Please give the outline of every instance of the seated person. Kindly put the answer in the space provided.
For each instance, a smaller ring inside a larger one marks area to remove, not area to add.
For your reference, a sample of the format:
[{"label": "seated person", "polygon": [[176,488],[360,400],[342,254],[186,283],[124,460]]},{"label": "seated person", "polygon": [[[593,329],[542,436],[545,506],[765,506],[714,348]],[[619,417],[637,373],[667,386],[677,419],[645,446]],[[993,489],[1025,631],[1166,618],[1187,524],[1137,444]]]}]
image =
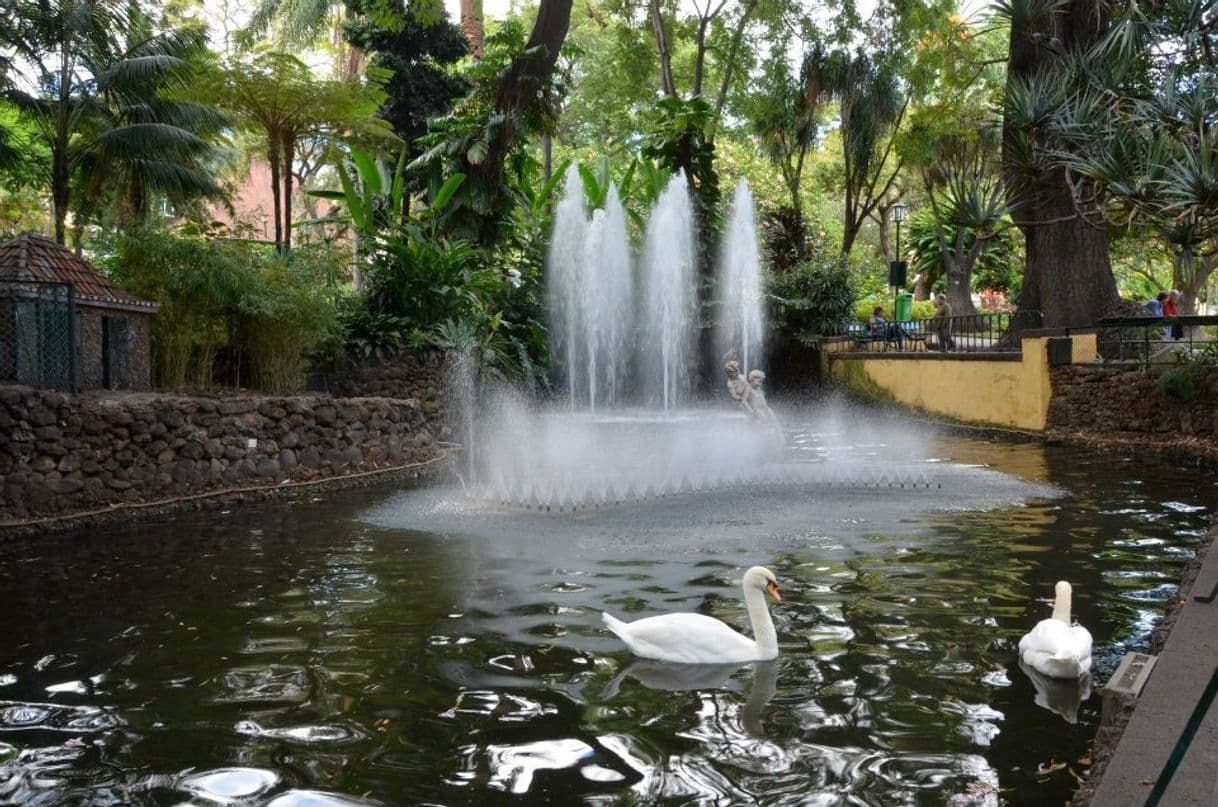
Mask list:
[{"label": "seated person", "polygon": [[883,307],[877,305],[868,321],[868,330],[872,340],[895,341],[900,350],[903,346],[904,332],[898,323],[888,322],[884,316]]}]

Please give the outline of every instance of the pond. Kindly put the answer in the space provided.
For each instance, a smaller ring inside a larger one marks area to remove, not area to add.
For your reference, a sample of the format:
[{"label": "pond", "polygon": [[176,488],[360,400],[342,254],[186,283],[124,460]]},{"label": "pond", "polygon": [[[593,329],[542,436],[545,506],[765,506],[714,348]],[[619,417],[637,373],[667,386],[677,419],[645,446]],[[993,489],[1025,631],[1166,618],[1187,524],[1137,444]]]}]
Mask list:
[{"label": "pond", "polygon": [[[1213,477],[1158,462],[1116,459],[1076,449],[922,433],[922,456],[963,472],[925,489],[776,485],[697,492],[573,513],[529,513],[452,501],[452,492],[382,488],[320,494],[311,500],[191,515],[6,543],[0,570],[0,802],[30,804],[632,804],[1061,804],[1076,787],[1099,719],[1099,693],[1038,687],[1017,662],[1018,637],[1048,613],[1055,580],[1073,582],[1075,615],[1095,636],[1098,683],[1162,612],[1218,501]],[[782,650],[777,661],[732,668],[670,668],[636,662],[599,621],[603,609],[625,618],[694,609],[748,629],[738,584],[744,569],[757,562],[776,572],[784,601],[772,606]],[[849,450],[883,467],[889,444],[866,429],[852,431]],[[797,429],[794,454],[822,462],[828,452],[821,425]]]}]

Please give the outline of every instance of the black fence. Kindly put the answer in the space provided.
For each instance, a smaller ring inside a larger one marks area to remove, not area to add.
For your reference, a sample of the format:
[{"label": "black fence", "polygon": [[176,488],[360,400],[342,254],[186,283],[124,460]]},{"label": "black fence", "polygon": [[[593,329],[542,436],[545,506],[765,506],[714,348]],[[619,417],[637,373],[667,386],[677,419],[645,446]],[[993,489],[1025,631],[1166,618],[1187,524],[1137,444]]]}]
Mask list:
[{"label": "black fence", "polygon": [[1038,311],[983,313],[950,317],[888,322],[877,328],[865,323],[851,323],[832,330],[825,336],[850,339],[863,349],[910,351],[933,350],[951,352],[989,352],[1016,353],[1021,350],[1019,334],[1024,331],[1042,328],[1044,316]]},{"label": "black fence", "polygon": [[1202,316],[1152,317],[1128,317],[1102,319],[1098,324],[1097,348],[1102,360],[1145,363],[1162,354],[1176,354],[1184,350],[1191,355],[1212,354],[1211,358],[1218,359],[1218,316]]},{"label": "black fence", "polygon": [[76,346],[75,299],[72,284],[28,281],[0,281],[0,384],[19,384],[45,389],[76,391]]}]

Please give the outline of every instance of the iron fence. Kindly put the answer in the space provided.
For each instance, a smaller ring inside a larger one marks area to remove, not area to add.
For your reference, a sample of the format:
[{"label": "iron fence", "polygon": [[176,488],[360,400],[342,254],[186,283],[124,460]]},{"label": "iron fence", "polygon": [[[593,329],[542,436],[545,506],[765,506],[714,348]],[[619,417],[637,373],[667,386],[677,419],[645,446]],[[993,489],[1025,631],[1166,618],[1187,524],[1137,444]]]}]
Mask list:
[{"label": "iron fence", "polygon": [[1043,327],[1043,315],[1038,311],[982,313],[942,318],[938,317],[889,322],[878,328],[862,323],[852,323],[829,330],[824,336],[850,339],[865,348],[877,347],[883,350],[932,350],[954,352],[987,352],[1018,353],[1021,348],[1019,333]]},{"label": "iron fence", "polygon": [[1212,354],[1218,359],[1218,316],[1208,316],[1146,317],[1125,317],[1101,319],[1098,324],[1097,349],[1102,359],[1107,361],[1148,363],[1160,356],[1173,356],[1182,352],[1188,355]]},{"label": "iron fence", "polygon": [[76,391],[77,346],[74,291],[71,284],[35,281],[0,281],[0,384],[17,384],[64,391]]}]

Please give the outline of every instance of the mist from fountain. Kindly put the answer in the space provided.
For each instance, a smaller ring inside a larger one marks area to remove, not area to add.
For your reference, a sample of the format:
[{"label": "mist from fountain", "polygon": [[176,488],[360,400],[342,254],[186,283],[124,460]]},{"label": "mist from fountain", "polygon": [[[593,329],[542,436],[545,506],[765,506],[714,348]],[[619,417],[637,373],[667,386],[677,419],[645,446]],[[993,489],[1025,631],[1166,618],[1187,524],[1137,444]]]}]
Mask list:
[{"label": "mist from fountain", "polygon": [[648,402],[668,412],[674,410],[689,396],[689,368],[695,363],[696,285],[693,208],[684,174],[678,171],[671,179],[654,206],[647,225],[641,261],[643,288],[640,358],[642,367],[641,384]]},{"label": "mist from fountain", "polygon": [[742,179],[736,186],[733,203],[719,259],[719,281],[716,299],[718,318],[716,330],[716,355],[721,356],[733,349],[738,349],[742,370],[763,369],[765,322],[761,266],[752,195],[746,181]]}]

